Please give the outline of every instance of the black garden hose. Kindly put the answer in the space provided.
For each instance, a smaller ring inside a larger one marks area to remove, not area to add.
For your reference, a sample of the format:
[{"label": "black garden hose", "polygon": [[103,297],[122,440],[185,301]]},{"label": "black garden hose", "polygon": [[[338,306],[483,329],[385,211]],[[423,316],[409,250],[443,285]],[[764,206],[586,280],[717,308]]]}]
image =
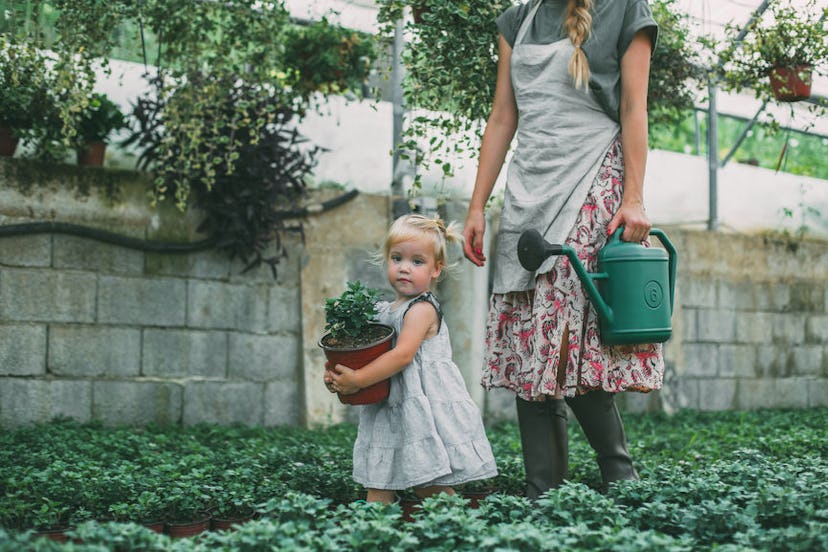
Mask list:
[{"label": "black garden hose", "polygon": [[[219,240],[213,237],[195,242],[168,242],[139,239],[95,228],[64,222],[44,221],[5,225],[0,225],[0,237],[53,233],[71,235],[91,239],[110,244],[147,252],[168,253],[179,253],[203,251],[213,248]],[[300,218],[313,214],[319,214],[339,206],[351,200],[358,194],[358,190],[351,190],[332,199],[300,208],[278,213],[282,219]]]}]

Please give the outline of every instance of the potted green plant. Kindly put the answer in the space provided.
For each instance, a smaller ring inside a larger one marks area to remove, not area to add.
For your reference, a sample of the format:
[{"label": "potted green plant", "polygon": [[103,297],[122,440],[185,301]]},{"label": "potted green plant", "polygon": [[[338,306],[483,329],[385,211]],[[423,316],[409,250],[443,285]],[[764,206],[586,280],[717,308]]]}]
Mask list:
[{"label": "potted green plant", "polygon": [[[317,343],[323,350],[330,366],[341,364],[353,369],[361,368],[382,354],[391,349],[395,329],[386,325],[376,323],[379,290],[372,288],[368,288],[358,281],[348,282],[345,290],[340,296],[325,299],[326,333]],[[339,395],[339,400],[345,404],[366,404],[379,402],[387,398],[390,387],[388,380],[384,380],[351,395]]]},{"label": "potted green plant", "polygon": [[76,151],[78,164],[88,166],[103,166],[104,159],[107,142],[112,132],[126,128],[127,124],[125,116],[118,106],[104,94],[95,93],[90,96],[88,103],[79,115],[76,128],[77,132],[77,140]]},{"label": "potted green plant", "polygon": [[44,55],[31,45],[13,43],[4,35],[0,35],[0,156],[13,157],[19,140],[35,133],[38,127],[42,125],[52,103],[50,91],[50,76]]},{"label": "potted green plant", "polygon": [[[790,102],[809,98],[813,74],[828,75],[825,61],[828,57],[828,33],[825,26],[825,18],[828,8],[819,7],[815,0],[809,0],[803,4],[794,5],[791,0],[782,0],[770,3],[767,10],[750,24],[742,42],[737,47],[728,49],[722,56],[727,68],[724,78],[727,87],[736,91],[752,86],[758,98]],[[736,26],[729,26],[726,33],[729,39],[734,40],[739,30]]]}]

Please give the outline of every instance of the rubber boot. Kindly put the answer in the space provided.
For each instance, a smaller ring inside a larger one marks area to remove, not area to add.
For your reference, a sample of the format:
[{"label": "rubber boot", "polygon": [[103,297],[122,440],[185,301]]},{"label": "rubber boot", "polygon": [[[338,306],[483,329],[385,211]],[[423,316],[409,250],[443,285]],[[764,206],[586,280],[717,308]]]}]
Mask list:
[{"label": "rubber boot", "polygon": [[563,400],[528,401],[516,396],[517,409],[526,479],[526,496],[531,500],[535,500],[548,489],[559,487],[568,476],[567,466],[568,460],[567,411]]},{"label": "rubber boot", "polygon": [[604,488],[611,482],[621,480],[635,480],[639,478],[628,450],[623,424],[612,394],[602,390],[598,390],[565,399],[580,424],[589,443],[597,454],[597,460],[601,474]]}]

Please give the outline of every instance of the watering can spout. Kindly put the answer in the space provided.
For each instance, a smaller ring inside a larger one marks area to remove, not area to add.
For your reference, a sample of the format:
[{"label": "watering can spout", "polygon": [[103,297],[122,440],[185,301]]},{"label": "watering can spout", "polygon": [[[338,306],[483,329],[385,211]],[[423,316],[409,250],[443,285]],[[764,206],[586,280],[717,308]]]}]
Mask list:
[{"label": "watering can spout", "polygon": [[568,257],[595,308],[605,324],[611,324],[613,319],[612,311],[602,297],[594,283],[593,278],[605,278],[606,274],[588,274],[573,248],[559,244],[552,244],[546,241],[537,230],[532,229],[522,232],[518,242],[518,259],[523,268],[531,272],[536,271],[550,256],[563,254]]}]

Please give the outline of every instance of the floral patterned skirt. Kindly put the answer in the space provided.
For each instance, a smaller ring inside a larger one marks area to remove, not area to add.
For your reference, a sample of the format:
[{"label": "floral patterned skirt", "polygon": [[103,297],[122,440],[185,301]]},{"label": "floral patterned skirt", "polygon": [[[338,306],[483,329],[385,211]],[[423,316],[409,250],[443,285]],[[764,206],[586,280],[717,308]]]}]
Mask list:
[{"label": "floral patterned skirt", "polygon": [[[633,391],[647,392],[661,387],[664,369],[662,344],[603,346],[600,341],[598,316],[567,256],[560,256],[551,271],[537,276],[534,290],[492,294],[487,321],[485,359],[482,383],[485,388],[501,387],[510,389],[526,400],[542,400],[548,395],[573,396],[596,388],[610,392]],[[597,254],[607,241],[606,228],[620,205],[623,189],[623,161],[620,139],[615,140],[604,159],[566,244],[574,248],[588,272],[597,271]],[[559,376],[561,342],[568,328],[568,351],[565,372]],[[559,392],[559,379],[563,384]]]}]

